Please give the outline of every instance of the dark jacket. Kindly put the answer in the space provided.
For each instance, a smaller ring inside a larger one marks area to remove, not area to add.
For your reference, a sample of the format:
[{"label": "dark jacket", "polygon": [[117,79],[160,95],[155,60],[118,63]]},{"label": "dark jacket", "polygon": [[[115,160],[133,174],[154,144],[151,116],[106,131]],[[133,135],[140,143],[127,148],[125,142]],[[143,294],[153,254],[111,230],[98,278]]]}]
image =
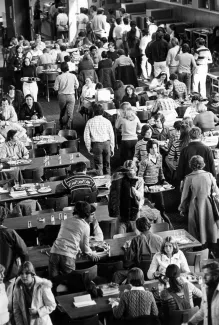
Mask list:
[{"label": "dark jacket", "polygon": [[216,174],[214,160],[212,150],[200,141],[196,142],[197,141],[193,142],[190,142],[187,147],[183,148],[180,155],[179,162],[177,170],[177,178],[179,181],[183,180],[185,176],[191,173],[192,171],[189,166],[189,162],[191,158],[195,155],[199,155],[204,158],[205,165],[204,170],[210,172],[216,178]]},{"label": "dark jacket", "polygon": [[138,82],[136,72],[134,68],[135,67],[129,66],[120,66],[117,68],[116,77],[117,80],[121,80],[122,81],[124,85],[131,84],[135,87],[138,87]]},{"label": "dark jacket", "polygon": [[94,69],[93,61],[89,60],[83,60],[79,62],[78,68],[78,72],[82,71],[83,70],[89,70]]},{"label": "dark jacket", "polygon": [[162,40],[157,40],[151,43],[148,49],[147,54],[146,54],[149,60],[153,62],[159,62],[166,61],[167,54],[169,49],[168,47],[168,43],[165,40],[161,39]]},{"label": "dark jacket", "polygon": [[20,257],[22,263],[27,260],[28,260],[28,251],[26,246],[22,238],[17,234],[15,230],[9,229],[2,227],[0,227],[0,264],[2,264],[5,268],[5,281],[7,281],[17,276],[18,271],[18,267],[16,261],[17,258]]},{"label": "dark jacket", "polygon": [[99,61],[98,66],[98,70],[105,68],[112,68],[112,60],[110,59],[107,59]]},{"label": "dark jacket", "polygon": [[23,104],[20,113],[20,120],[31,120],[31,119],[33,115],[37,115],[38,118],[42,118],[43,117],[43,113],[41,105],[37,102],[34,102],[32,108],[30,109],[26,103]]},{"label": "dark jacket", "polygon": [[167,141],[165,140],[169,139],[170,135],[169,130],[167,127],[163,127],[162,133],[161,131],[160,133],[154,126],[152,134],[152,138],[157,140],[160,141]]},{"label": "dark jacket", "polygon": [[24,98],[23,94],[21,90],[17,90],[16,88],[15,92],[15,96],[13,101],[11,101],[11,99],[7,93],[6,97],[7,97],[9,102],[14,108],[17,114],[19,120],[20,118],[20,110],[24,102]]},{"label": "dark jacket", "polygon": [[110,88],[114,89],[115,87],[115,78],[114,73],[112,69],[113,68],[103,68],[98,71],[98,74],[99,82],[102,83],[104,88],[110,87]]}]

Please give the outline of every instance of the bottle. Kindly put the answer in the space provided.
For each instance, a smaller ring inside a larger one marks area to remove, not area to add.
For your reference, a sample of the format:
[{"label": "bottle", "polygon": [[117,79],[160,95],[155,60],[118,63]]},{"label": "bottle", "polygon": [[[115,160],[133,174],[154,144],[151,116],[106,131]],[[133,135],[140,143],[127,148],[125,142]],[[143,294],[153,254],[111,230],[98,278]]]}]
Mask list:
[{"label": "bottle", "polygon": [[51,223],[54,224],[55,224],[55,220],[54,215],[51,215]]},{"label": "bottle", "polygon": [[59,220],[62,220],[62,213],[59,213]]},{"label": "bottle", "polygon": [[65,212],[64,215],[63,220],[66,220],[67,218],[67,214]]}]

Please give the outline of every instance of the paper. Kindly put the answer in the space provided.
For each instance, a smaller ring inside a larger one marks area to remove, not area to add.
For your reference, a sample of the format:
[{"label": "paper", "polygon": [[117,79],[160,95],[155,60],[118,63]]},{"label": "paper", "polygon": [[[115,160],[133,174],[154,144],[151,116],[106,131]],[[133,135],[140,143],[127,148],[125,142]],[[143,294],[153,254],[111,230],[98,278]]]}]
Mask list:
[{"label": "paper", "polygon": [[86,295],[85,295],[74,297],[74,301],[73,303],[77,308],[93,305],[94,305],[97,303],[93,300],[92,300],[90,295],[88,294]]},{"label": "paper", "polygon": [[112,115],[116,115],[117,113],[117,109],[112,109],[110,110],[105,110],[105,114],[106,113],[112,116]]}]

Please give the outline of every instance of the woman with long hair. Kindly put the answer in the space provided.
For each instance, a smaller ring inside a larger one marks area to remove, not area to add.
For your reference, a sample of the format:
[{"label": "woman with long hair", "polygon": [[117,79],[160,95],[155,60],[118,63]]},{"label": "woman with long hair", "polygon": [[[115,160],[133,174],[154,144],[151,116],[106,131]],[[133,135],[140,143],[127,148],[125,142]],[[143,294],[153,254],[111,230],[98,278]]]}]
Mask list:
[{"label": "woman with long hair", "polygon": [[219,93],[215,91],[214,90],[211,94],[210,100],[207,105],[208,112],[209,111],[210,111],[214,113],[218,118],[219,116]]},{"label": "woman with long hair", "polygon": [[197,106],[197,110],[199,114],[197,114],[193,121],[194,125],[200,128],[202,131],[203,132],[209,131],[216,128],[218,129],[219,128],[215,125],[219,122],[219,118],[211,111],[207,111],[207,107],[205,106],[203,102],[199,102]]},{"label": "woman with long hair", "polygon": [[121,165],[127,160],[132,160],[134,155],[135,150],[135,146],[138,140],[137,133],[138,132],[140,132],[141,128],[141,124],[139,119],[136,115],[130,104],[131,103],[124,102],[122,108],[125,104],[125,109],[122,114],[122,115],[117,118],[115,125],[116,129],[117,129],[121,128],[122,134],[122,138],[120,151],[120,155]]},{"label": "woman with long hair", "polygon": [[122,99],[122,102],[128,102],[130,103],[132,107],[134,107],[138,108],[139,106],[139,102],[138,97],[135,93],[135,89],[133,85],[128,85],[127,87],[126,85],[125,91],[125,95]]},{"label": "woman with long hair", "polygon": [[167,73],[165,72],[161,72],[159,75],[154,78],[149,86],[149,90],[154,91],[160,90],[161,89],[165,89],[165,85],[167,81]]}]

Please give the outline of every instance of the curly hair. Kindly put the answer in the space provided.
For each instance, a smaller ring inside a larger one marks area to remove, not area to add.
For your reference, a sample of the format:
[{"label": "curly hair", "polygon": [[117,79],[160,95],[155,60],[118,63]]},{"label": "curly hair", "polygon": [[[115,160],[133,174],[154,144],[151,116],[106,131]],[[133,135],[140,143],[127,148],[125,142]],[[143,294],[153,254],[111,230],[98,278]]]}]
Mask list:
[{"label": "curly hair", "polygon": [[137,219],[136,222],[136,227],[140,232],[144,232],[149,230],[151,228],[151,224],[149,220],[147,220],[149,219],[145,217],[141,217]]},{"label": "curly hair", "polygon": [[203,169],[205,167],[205,163],[203,157],[200,156],[200,155],[196,155],[192,157],[189,162],[189,167],[194,171]]},{"label": "curly hair", "polygon": [[161,254],[162,254],[166,255],[165,248],[165,244],[168,243],[172,244],[173,248],[173,253],[172,253],[173,255],[177,253],[178,253],[179,249],[177,244],[174,240],[172,236],[166,236],[168,237],[164,238],[161,248]]}]

